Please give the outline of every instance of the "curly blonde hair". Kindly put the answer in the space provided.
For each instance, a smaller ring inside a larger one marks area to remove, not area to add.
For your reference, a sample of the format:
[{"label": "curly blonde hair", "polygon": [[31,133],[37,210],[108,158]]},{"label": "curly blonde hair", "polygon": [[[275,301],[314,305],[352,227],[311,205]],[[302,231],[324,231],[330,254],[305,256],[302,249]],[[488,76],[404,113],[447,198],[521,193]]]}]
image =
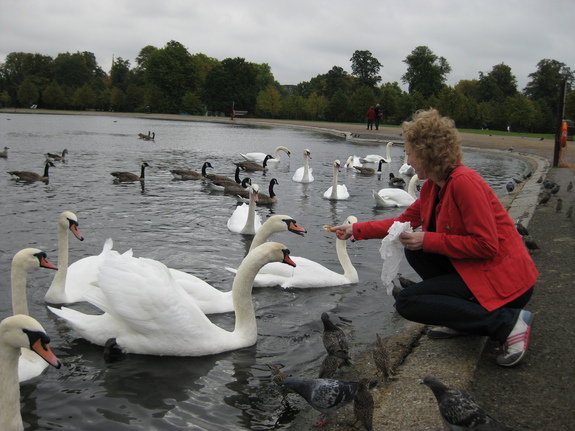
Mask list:
[{"label": "curly blonde hair", "polygon": [[429,172],[433,172],[436,178],[444,181],[450,173],[463,158],[463,153],[461,147],[461,139],[453,120],[447,117],[442,117],[436,109],[430,109],[417,111],[414,115],[412,120],[403,122],[403,136],[405,141],[409,143],[410,148],[421,161],[423,169]]}]

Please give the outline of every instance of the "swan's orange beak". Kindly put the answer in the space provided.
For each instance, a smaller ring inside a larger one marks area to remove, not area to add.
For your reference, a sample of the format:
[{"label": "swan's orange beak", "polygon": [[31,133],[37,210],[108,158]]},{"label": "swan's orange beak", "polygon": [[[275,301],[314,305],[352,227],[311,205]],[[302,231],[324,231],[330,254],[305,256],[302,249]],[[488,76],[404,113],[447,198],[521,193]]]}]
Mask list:
[{"label": "swan's orange beak", "polygon": [[83,242],[84,238],[80,231],[79,230],[78,225],[75,223],[71,223],[69,228],[76,238]]},{"label": "swan's orange beak", "polygon": [[282,262],[294,267],[296,267],[296,265],[291,258],[289,254],[290,253],[289,249],[283,249],[284,258]]},{"label": "swan's orange beak", "polygon": [[60,368],[62,364],[61,363],[48,346],[48,345],[43,342],[42,339],[39,339],[31,345],[31,349],[33,350],[47,362],[51,365],[56,368]]},{"label": "swan's orange beak", "polygon": [[296,222],[295,221],[291,221],[288,226],[288,230],[299,235],[304,236],[305,233],[307,233],[307,230],[302,227],[298,226]]},{"label": "swan's orange beak", "polygon": [[40,265],[41,267],[45,268],[58,270],[58,267],[47,260],[46,256],[45,255],[41,255],[40,257],[39,255]]}]

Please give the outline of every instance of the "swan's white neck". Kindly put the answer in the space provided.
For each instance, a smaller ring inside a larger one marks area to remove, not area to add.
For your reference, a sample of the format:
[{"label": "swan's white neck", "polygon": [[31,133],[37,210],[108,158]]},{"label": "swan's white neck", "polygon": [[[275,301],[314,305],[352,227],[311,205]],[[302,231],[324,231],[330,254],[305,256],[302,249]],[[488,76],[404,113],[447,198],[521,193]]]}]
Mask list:
[{"label": "swan's white neck", "polygon": [[0,390],[0,429],[8,431],[17,431],[23,430],[23,425],[20,410],[20,393],[18,377],[18,358],[20,354],[20,350],[4,343],[0,344],[0,386],[3,390]]},{"label": "swan's white neck", "polygon": [[391,142],[387,142],[389,143],[386,146],[386,158],[385,158],[387,163],[391,163],[390,149],[393,144]]},{"label": "swan's white neck", "polygon": [[[274,233],[279,231],[277,228],[275,222],[273,225],[268,222],[262,224],[260,228],[256,234],[253,239],[248,253],[260,245],[266,242],[269,237]],[[281,222],[284,226],[286,225],[282,222]]]},{"label": "swan's white neck", "polygon": [[337,199],[337,195],[338,177],[338,170],[337,166],[334,166],[333,171],[333,176],[332,189],[330,197],[330,199]]},{"label": "swan's white neck", "polygon": [[27,271],[19,261],[13,261],[11,272],[11,283],[12,305],[13,313],[14,315],[19,314],[29,315],[26,292]]},{"label": "swan's white neck", "polygon": [[307,154],[306,154],[304,158],[304,170],[302,178],[302,182],[308,182],[309,180],[309,160]]},{"label": "swan's white neck", "polygon": [[274,158],[278,160],[280,159],[279,152],[282,151],[283,151],[287,154],[289,150],[286,147],[282,146],[277,146],[274,152]]},{"label": "swan's white neck", "polygon": [[249,203],[248,214],[245,224],[241,232],[243,234],[255,234],[255,214],[256,204],[253,192],[250,187],[249,199]]},{"label": "swan's white neck", "polygon": [[59,222],[58,227],[58,269],[54,277],[49,290],[53,294],[62,295],[65,290],[66,279],[67,275],[69,256],[68,229],[64,228]]},{"label": "swan's white neck", "polygon": [[417,198],[415,191],[415,183],[417,182],[418,178],[417,174],[413,175],[408,184],[408,192],[414,199],[418,199]]},{"label": "swan's white neck", "polygon": [[359,279],[357,271],[353,265],[348,255],[346,246],[348,241],[344,240],[337,239],[336,246],[336,252],[340,263],[344,271],[344,276],[356,283]]}]

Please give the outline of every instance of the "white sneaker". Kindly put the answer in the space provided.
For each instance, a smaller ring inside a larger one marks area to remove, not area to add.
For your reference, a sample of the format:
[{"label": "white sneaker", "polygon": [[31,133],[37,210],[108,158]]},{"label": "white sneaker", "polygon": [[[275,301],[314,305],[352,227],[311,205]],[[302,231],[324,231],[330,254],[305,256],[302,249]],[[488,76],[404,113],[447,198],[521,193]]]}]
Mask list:
[{"label": "white sneaker", "polygon": [[526,310],[521,310],[517,320],[503,347],[503,354],[497,357],[497,363],[502,366],[513,366],[520,362],[526,353],[533,320],[533,314]]}]

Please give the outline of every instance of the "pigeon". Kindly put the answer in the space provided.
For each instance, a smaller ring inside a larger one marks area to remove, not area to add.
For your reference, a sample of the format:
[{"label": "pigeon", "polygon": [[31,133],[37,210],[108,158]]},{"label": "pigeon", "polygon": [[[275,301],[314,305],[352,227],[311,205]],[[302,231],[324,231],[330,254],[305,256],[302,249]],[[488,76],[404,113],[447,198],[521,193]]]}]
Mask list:
[{"label": "pigeon", "polygon": [[527,229],[521,222],[521,220],[518,220],[516,224],[516,226],[518,233],[522,236],[530,235]]},{"label": "pigeon", "polygon": [[372,352],[374,361],[376,366],[378,370],[381,374],[384,381],[389,381],[389,373],[387,359],[387,353],[384,347],[383,341],[379,335],[380,334],[376,334],[377,341],[376,342],[376,346]]},{"label": "pigeon", "polygon": [[507,149],[508,152],[512,152],[514,150],[514,146],[512,146]]},{"label": "pigeon", "polygon": [[270,369],[272,377],[272,381],[277,385],[282,385],[284,380],[287,376],[283,373],[278,365],[272,364],[268,364],[268,368]]},{"label": "pigeon", "polygon": [[515,185],[514,181],[509,181],[506,185],[506,189],[508,193],[510,193],[514,191]]},{"label": "pigeon", "polygon": [[552,189],[555,185],[556,184],[552,181],[546,179],[546,180],[543,181],[543,185],[545,189]]},{"label": "pigeon", "polygon": [[335,325],[330,319],[328,314],[325,312],[320,316],[324,326],[323,343],[328,354],[343,359],[343,365],[351,365],[351,359],[349,355],[349,349],[345,334],[342,330]]},{"label": "pigeon", "polygon": [[571,218],[573,211],[574,206],[572,205],[571,205],[566,212],[566,217],[567,219],[571,219]]},{"label": "pigeon", "polygon": [[413,281],[405,278],[404,278],[401,273],[398,273],[398,279],[402,288],[406,288],[412,285],[417,283]]},{"label": "pigeon", "polygon": [[404,289],[400,286],[397,286],[393,280],[392,279],[392,284],[393,286],[392,291],[392,295],[394,299],[397,299],[398,294]]},{"label": "pigeon", "polygon": [[293,377],[287,377],[283,382],[284,386],[303,397],[309,404],[313,408],[321,412],[324,419],[313,426],[319,427],[323,426],[336,411],[348,404],[353,400],[356,395],[359,384],[356,382],[328,379],[319,379],[303,380]]},{"label": "pigeon", "polygon": [[441,416],[448,430],[453,431],[473,430],[480,431],[513,431],[513,429],[499,422],[491,416],[473,400],[471,396],[466,390],[460,389],[450,389],[433,376],[428,376],[423,379],[422,383],[429,387],[433,392],[436,398]]},{"label": "pigeon", "polygon": [[551,190],[551,194],[555,195],[560,189],[560,185],[556,184],[555,184]]},{"label": "pigeon", "polygon": [[536,250],[540,249],[533,239],[528,235],[522,237],[525,245],[530,252]]},{"label": "pigeon", "polygon": [[570,192],[573,188],[573,184],[570,180],[569,185],[568,183],[566,190],[567,188],[567,192]]},{"label": "pigeon", "polygon": [[318,377],[321,378],[330,378],[333,376],[340,366],[342,366],[345,360],[330,354],[328,354],[324,359],[321,365],[320,364],[320,369]]},{"label": "pigeon", "polygon": [[358,388],[354,400],[354,404],[353,408],[356,419],[362,423],[367,431],[373,431],[373,425],[374,403],[373,397],[369,390],[369,379],[363,377],[358,383]]},{"label": "pigeon", "polygon": [[549,200],[550,198],[550,194],[544,194],[540,199],[538,203],[538,205],[546,204]]},{"label": "pigeon", "polygon": [[556,207],[556,211],[557,213],[561,211],[562,207],[562,199],[560,198],[557,199]]}]

